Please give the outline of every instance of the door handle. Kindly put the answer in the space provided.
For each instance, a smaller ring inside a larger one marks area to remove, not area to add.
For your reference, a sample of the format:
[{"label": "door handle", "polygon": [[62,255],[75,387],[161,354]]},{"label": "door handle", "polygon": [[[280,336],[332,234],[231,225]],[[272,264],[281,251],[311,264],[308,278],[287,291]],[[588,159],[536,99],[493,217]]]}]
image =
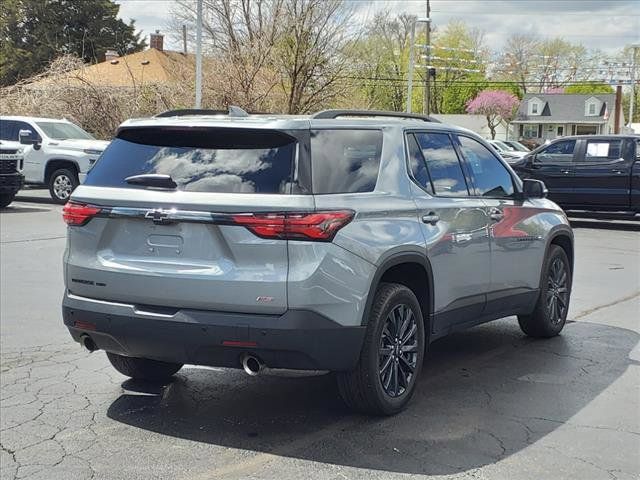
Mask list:
[{"label": "door handle", "polygon": [[495,221],[499,221],[503,219],[504,218],[504,214],[500,209],[496,208],[491,208],[489,212],[489,215],[491,219]]},{"label": "door handle", "polygon": [[570,174],[572,173],[571,170],[564,169],[560,171],[562,172],[560,173],[565,174]]},{"label": "door handle", "polygon": [[611,172],[617,174],[623,174],[624,172],[622,170],[618,169],[612,169]]},{"label": "door handle", "polygon": [[429,212],[428,214],[423,216],[421,221],[427,224],[435,225],[440,219],[440,217],[434,212]]}]

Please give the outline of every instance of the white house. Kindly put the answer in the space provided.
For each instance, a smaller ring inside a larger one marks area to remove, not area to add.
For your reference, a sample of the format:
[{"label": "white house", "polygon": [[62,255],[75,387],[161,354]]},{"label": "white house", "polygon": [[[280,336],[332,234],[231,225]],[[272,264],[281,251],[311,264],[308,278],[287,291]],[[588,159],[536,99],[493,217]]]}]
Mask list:
[{"label": "white house", "polygon": [[[512,122],[515,132],[515,138],[533,140],[540,143],[558,137],[569,135],[608,134],[614,133],[615,113],[615,94],[526,94],[521,103],[515,118]],[[620,126],[624,126],[624,115],[620,112]]]}]

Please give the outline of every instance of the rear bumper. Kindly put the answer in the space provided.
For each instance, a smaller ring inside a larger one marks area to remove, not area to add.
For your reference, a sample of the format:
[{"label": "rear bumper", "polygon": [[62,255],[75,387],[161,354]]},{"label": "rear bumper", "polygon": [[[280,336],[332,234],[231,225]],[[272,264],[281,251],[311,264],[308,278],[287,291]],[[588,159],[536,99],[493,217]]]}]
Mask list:
[{"label": "rear bumper", "polygon": [[282,315],[258,315],[183,309],[171,311],[91,299],[65,294],[63,302],[63,320],[75,341],[80,341],[81,335],[89,335],[100,349],[128,356],[154,359],[171,362],[234,368],[241,368],[241,357],[248,353],[260,358],[269,368],[339,371],[353,369],[359,356],[366,327],[344,327],[317,313],[303,310],[290,310]]}]

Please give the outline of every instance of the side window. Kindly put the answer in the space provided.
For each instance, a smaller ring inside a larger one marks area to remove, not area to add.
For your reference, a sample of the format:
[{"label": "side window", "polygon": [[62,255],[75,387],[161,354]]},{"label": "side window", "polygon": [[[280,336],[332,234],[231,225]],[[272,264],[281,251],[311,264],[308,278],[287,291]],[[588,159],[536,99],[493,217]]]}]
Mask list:
[{"label": "side window", "polygon": [[436,195],[446,197],[453,197],[468,196],[469,192],[459,159],[448,134],[444,133],[417,133],[416,137],[426,163],[428,172]]},{"label": "side window", "polygon": [[635,156],[636,159],[640,160],[640,140],[636,140],[635,145],[636,149]]},{"label": "side window", "polygon": [[433,189],[427,168],[419,146],[413,134],[407,134],[407,140],[410,172],[415,182],[427,191],[428,193],[433,194]]},{"label": "side window", "polygon": [[514,192],[513,180],[509,172],[496,156],[483,145],[479,142],[469,137],[459,136],[462,153],[470,167],[475,186],[479,194],[486,197],[501,198],[508,198],[513,196]]},{"label": "side window", "polygon": [[585,161],[590,162],[607,161],[620,159],[622,156],[622,145],[623,143],[621,139],[613,139],[611,140],[588,140],[586,146]]},{"label": "side window", "polygon": [[15,128],[15,125],[17,122],[9,120],[0,120],[0,140],[9,141],[17,141],[18,134]]},{"label": "side window", "polygon": [[374,190],[377,181],[382,149],[382,130],[352,130],[323,129],[311,131],[311,156],[313,193],[321,194],[369,192]]},{"label": "side window", "polygon": [[19,140],[19,134],[20,130],[28,130],[32,132],[31,138],[33,138],[39,141],[42,141],[41,137],[33,126],[25,122],[20,121],[16,121],[15,124],[15,134],[16,140]]},{"label": "side window", "polygon": [[536,154],[536,161],[543,163],[567,163],[572,162],[576,141],[574,140],[561,140],[550,145]]}]

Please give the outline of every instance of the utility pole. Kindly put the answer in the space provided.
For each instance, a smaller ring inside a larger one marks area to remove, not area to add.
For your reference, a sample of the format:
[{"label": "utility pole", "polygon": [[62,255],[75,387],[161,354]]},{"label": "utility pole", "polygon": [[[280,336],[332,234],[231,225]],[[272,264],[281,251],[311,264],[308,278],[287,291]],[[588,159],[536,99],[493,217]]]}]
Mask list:
[{"label": "utility pole", "polygon": [[[431,45],[430,38],[431,26],[431,22],[426,22],[426,55],[425,78],[425,90],[423,112],[427,117],[430,113],[430,99],[431,95],[430,82]],[[426,0],[426,18],[430,20],[430,0]]]},{"label": "utility pole", "polygon": [[630,100],[629,111],[629,119],[628,123],[630,127],[633,120],[635,97],[635,90],[636,76],[635,74],[637,66],[637,54],[640,44],[636,44],[631,47],[633,48],[632,61],[630,76],[631,84]]},{"label": "utility pole", "polygon": [[[429,18],[416,18],[412,24],[410,33],[409,54],[408,76],[407,89],[407,97],[406,112],[411,114],[412,108],[412,97],[413,77],[415,58],[415,32],[417,23],[425,23],[429,24],[430,20]],[[428,71],[428,64],[427,69]]]},{"label": "utility pole", "polygon": [[196,61],[195,84],[195,108],[200,110],[202,102],[202,32],[203,0],[197,0],[196,38]]},{"label": "utility pole", "polygon": [[620,118],[622,115],[622,108],[621,104],[622,96],[622,85],[617,85],[616,90],[615,103],[614,134],[620,134]]},{"label": "utility pole", "polygon": [[410,35],[409,52],[408,78],[407,91],[407,95],[406,112],[411,114],[412,108],[412,94],[414,63],[415,39],[416,21],[412,22]]}]

